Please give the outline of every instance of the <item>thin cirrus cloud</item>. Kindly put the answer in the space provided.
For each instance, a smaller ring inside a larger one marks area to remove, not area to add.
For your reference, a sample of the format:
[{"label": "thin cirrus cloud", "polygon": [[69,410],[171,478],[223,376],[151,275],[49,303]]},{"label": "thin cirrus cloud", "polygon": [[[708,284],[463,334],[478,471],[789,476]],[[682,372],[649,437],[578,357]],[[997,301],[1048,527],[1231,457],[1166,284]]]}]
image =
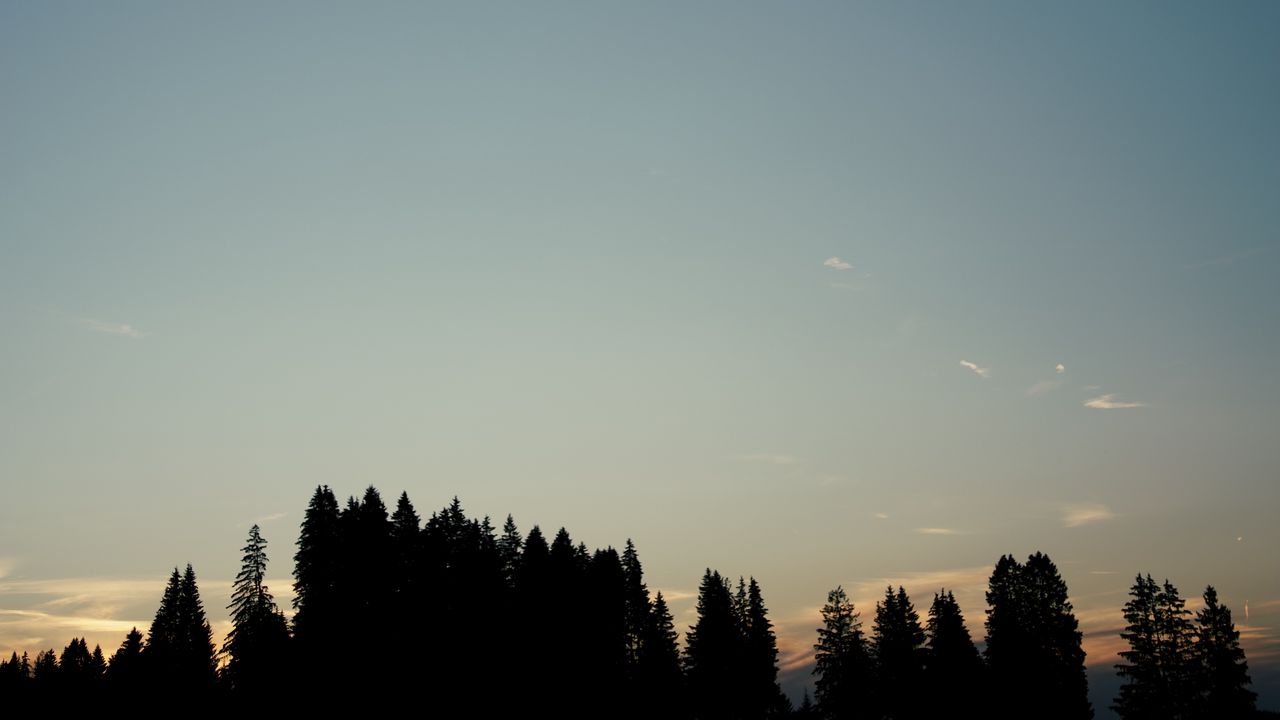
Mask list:
[{"label": "thin cirrus cloud", "polygon": [[1032,386],[1026,391],[1026,395],[1032,397],[1042,395],[1057,389],[1063,384],[1063,380],[1061,376],[1065,373],[1066,368],[1062,363],[1058,363],[1055,367],[1055,375],[1060,376],[1053,379],[1039,381]]},{"label": "thin cirrus cloud", "polygon": [[1063,509],[1063,526],[1069,528],[1073,528],[1112,519],[1116,516],[1105,504],[1087,504],[1085,505],[1069,505]]},{"label": "thin cirrus cloud", "polygon": [[793,456],[785,454],[748,454],[746,455],[738,455],[735,459],[746,462],[750,462],[782,466],[798,465],[800,460]]},{"label": "thin cirrus cloud", "polygon": [[915,532],[918,534],[927,535],[953,536],[962,534],[960,531],[948,528],[932,527],[926,527],[922,528],[916,528]]},{"label": "thin cirrus cloud", "polygon": [[963,367],[973,372],[977,375],[985,379],[989,377],[990,373],[990,369],[979,366],[975,363],[962,359],[959,364]]},{"label": "thin cirrus cloud", "polygon": [[824,261],[823,264],[825,267],[837,270],[851,270],[855,266],[837,256],[832,256]]},{"label": "thin cirrus cloud", "polygon": [[1136,408],[1147,407],[1145,402],[1121,401],[1116,399],[1116,394],[1112,393],[1107,393],[1087,400],[1083,403],[1086,408],[1107,410]]},{"label": "thin cirrus cloud", "polygon": [[129,324],[109,322],[88,318],[80,318],[80,323],[89,330],[105,334],[134,339],[139,339],[144,337],[148,334],[141,331]]}]

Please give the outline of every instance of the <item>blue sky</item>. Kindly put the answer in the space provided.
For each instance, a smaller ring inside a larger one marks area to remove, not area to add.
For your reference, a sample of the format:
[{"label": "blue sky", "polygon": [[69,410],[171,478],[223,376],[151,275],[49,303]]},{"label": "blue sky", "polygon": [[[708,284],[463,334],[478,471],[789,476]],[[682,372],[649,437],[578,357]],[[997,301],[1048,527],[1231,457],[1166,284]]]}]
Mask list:
[{"label": "blue sky", "polygon": [[0,651],[33,639],[60,647],[91,620],[106,647],[119,644],[118,625],[149,619],[170,567],[191,561],[210,587],[231,579],[248,525],[262,518],[284,592],[300,513],[318,482],[357,495],[370,482],[429,511],[459,494],[467,511],[560,527],[594,547],[635,539],[654,586],[690,593],[705,567],[759,578],[793,665],[801,666],[827,590],[842,582],[867,615],[886,579],[904,580],[922,607],[940,582],[953,585],[979,637],[985,574],[1000,554],[1046,550],[1061,567],[1103,667],[1133,575],[1150,572],[1195,597],[1211,582],[1250,629],[1245,636],[1264,705],[1280,708],[1280,578],[1277,470],[1280,224],[1280,10],[1268,3],[874,4],[693,4],[147,4],[4,3],[0,12],[0,482]]}]

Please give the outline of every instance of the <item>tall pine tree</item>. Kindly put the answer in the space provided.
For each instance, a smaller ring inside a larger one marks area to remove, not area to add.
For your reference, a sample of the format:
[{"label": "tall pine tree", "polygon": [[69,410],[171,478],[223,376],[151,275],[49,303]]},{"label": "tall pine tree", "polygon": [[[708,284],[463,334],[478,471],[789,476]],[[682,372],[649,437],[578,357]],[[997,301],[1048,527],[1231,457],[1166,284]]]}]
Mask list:
[{"label": "tall pine tree", "polygon": [[233,626],[224,643],[223,652],[230,658],[223,674],[232,690],[245,695],[264,696],[285,682],[285,671],[289,664],[289,638],[287,621],[276,605],[265,581],[268,558],[266,554],[267,541],[261,536],[259,526],[255,524],[250,530],[247,543],[242,550],[242,566],[233,584],[231,602],[228,606]]},{"label": "tall pine tree", "polygon": [[822,718],[837,718],[843,720],[871,716],[866,695],[872,686],[870,674],[872,666],[868,644],[861,627],[860,615],[842,587],[838,586],[828,593],[827,600],[821,610],[823,625],[818,631],[818,641],[815,645],[815,669],[816,711]]},{"label": "tall pine tree", "polygon": [[892,587],[887,587],[883,601],[877,604],[872,640],[877,669],[876,688],[876,707],[885,718],[917,718],[923,712],[922,699],[925,636],[918,614],[903,588],[899,586],[896,594]]},{"label": "tall pine tree", "polygon": [[1255,713],[1256,694],[1248,688],[1251,682],[1244,652],[1239,645],[1239,633],[1235,628],[1229,607],[1219,603],[1217,591],[1209,585],[1203,594],[1204,606],[1196,615],[1196,627],[1197,641],[1194,650],[1200,676],[1199,688],[1203,694],[1198,714],[1202,719],[1219,718],[1226,720],[1251,717]]}]

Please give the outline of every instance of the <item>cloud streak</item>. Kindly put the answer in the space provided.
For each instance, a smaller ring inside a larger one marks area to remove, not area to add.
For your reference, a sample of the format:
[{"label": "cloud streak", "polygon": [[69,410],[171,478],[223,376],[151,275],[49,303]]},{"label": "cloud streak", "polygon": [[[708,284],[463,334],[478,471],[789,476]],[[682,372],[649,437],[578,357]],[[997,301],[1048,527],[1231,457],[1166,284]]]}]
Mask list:
[{"label": "cloud streak", "polygon": [[916,528],[915,531],[917,534],[928,535],[953,536],[962,534],[961,532],[950,528],[930,527],[923,528]]},{"label": "cloud streak", "polygon": [[1089,504],[1087,505],[1072,505],[1064,508],[1062,521],[1065,528],[1073,528],[1112,519],[1116,516],[1107,506],[1100,504]]},{"label": "cloud streak", "polygon": [[90,318],[79,318],[80,324],[90,330],[105,334],[134,339],[139,339],[144,337],[148,334],[141,331],[129,324],[123,323],[117,323],[102,321]]},{"label": "cloud streak", "polygon": [[834,256],[827,259],[823,262],[823,266],[829,268],[843,271],[850,270],[854,267],[851,263],[847,262],[836,256]]},{"label": "cloud streak", "polygon": [[1147,407],[1146,403],[1142,402],[1120,401],[1116,399],[1116,394],[1112,393],[1108,393],[1087,400],[1083,403],[1086,408],[1107,410],[1136,408]]},{"label": "cloud streak", "polygon": [[987,368],[980,367],[975,363],[962,359],[959,364],[963,367],[973,372],[984,379],[988,378],[991,370]]},{"label": "cloud streak", "polygon": [[800,464],[800,460],[791,455],[783,454],[748,454],[737,456],[735,459],[746,462],[750,462],[768,464],[780,466],[788,466]]}]

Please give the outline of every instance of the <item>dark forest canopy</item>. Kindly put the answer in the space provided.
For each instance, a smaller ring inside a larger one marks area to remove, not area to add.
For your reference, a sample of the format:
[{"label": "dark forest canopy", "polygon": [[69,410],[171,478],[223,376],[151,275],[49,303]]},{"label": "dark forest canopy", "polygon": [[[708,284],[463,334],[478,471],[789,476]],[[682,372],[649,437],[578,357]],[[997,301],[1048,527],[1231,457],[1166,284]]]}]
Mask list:
[{"label": "dark forest canopy", "polygon": [[[815,643],[814,696],[794,710],[778,684],[778,647],[761,586],[755,578],[730,578],[708,567],[699,586],[696,621],[681,634],[661,593],[650,593],[635,544],[591,550],[563,528],[547,534],[537,524],[522,533],[511,515],[497,529],[490,518],[468,518],[457,498],[423,521],[405,493],[390,510],[374,486],[343,503],[324,485],[310,499],[294,550],[294,615],[287,620],[266,585],[268,543],[255,524],[249,532],[229,607],[234,629],[216,647],[192,567],[174,568],[150,628],[130,631],[110,657],[75,637],[59,655],[53,647],[0,661],[0,700],[7,707],[75,698],[140,704],[181,702],[195,714],[257,706],[392,707],[408,692],[429,701],[429,715],[490,717],[519,712],[548,712],[560,717],[653,717],[746,720],[794,716],[822,718],[925,718],[961,710],[987,717],[1086,719],[1094,715],[1087,694],[1081,633],[1056,565],[1044,554],[999,558],[989,580],[984,649],[980,654],[953,593],[939,588],[923,619],[903,587],[887,587],[868,625],[840,586],[828,593]],[[1231,616],[1210,586],[1194,623],[1174,587],[1139,577],[1125,610],[1130,647],[1117,671],[1126,682],[1113,706],[1125,718],[1243,718],[1255,713],[1247,666]]]}]

